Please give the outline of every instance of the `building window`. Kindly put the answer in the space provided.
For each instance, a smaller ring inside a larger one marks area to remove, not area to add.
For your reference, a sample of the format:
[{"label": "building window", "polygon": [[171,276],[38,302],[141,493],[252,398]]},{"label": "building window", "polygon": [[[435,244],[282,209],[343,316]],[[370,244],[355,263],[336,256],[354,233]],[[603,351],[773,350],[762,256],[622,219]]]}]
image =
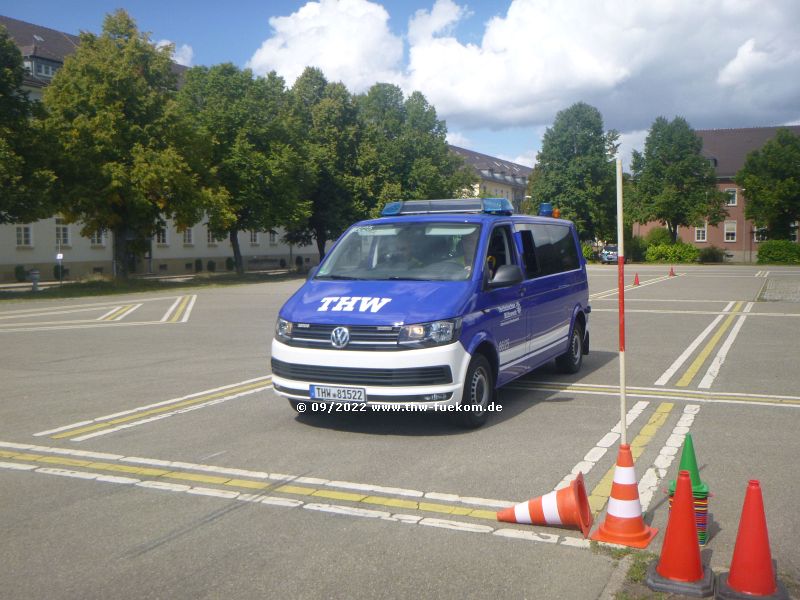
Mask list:
[{"label": "building window", "polygon": [[58,248],[70,246],[69,227],[62,218],[55,218],[56,228],[56,244]]},{"label": "building window", "polygon": [[701,227],[695,227],[695,242],[707,242],[707,224],[705,224]]},{"label": "building window", "polygon": [[192,228],[187,228],[183,233],[183,244],[186,245],[193,245],[193,232]]},{"label": "building window", "polygon": [[736,242],[736,233],[737,225],[736,221],[726,221],[724,225],[724,238],[725,242]]},{"label": "building window", "polygon": [[164,246],[168,244],[166,227],[161,227],[156,233],[155,238],[157,245],[161,245]]},{"label": "building window", "polygon": [[276,232],[270,230],[269,235],[269,243],[272,247],[273,246],[277,245],[277,236]]},{"label": "building window", "polygon": [[250,234],[250,244],[255,246],[259,245],[259,239],[258,232],[256,231],[251,231]]},{"label": "building window", "polygon": [[33,247],[32,238],[32,234],[31,227],[27,225],[21,226],[16,226],[16,247]]},{"label": "building window", "polygon": [[737,188],[728,188],[724,190],[724,191],[727,196],[726,201],[727,206],[737,206]]},{"label": "building window", "polygon": [[790,229],[790,240],[794,242],[798,242],[798,227],[799,223],[800,222],[796,221],[791,224]]},{"label": "building window", "polygon": [[106,246],[107,233],[105,229],[101,229],[92,233],[90,237],[90,242],[92,246]]},{"label": "building window", "polygon": [[753,242],[761,242],[768,240],[767,228],[758,228],[753,231]]},{"label": "building window", "polygon": [[218,236],[214,235],[210,228],[207,231],[207,241],[208,245],[212,247],[217,246],[217,244],[222,242],[226,239],[224,235],[222,236]]}]

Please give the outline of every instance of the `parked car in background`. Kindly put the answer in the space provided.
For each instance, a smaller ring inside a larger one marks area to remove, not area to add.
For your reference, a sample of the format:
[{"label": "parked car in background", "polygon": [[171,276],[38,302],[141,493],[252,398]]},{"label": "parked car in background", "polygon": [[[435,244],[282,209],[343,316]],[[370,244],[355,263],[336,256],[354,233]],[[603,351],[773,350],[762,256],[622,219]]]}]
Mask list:
[{"label": "parked car in background", "polygon": [[616,264],[618,261],[618,247],[615,243],[614,245],[606,245],[599,255],[599,259],[601,263],[606,264]]}]

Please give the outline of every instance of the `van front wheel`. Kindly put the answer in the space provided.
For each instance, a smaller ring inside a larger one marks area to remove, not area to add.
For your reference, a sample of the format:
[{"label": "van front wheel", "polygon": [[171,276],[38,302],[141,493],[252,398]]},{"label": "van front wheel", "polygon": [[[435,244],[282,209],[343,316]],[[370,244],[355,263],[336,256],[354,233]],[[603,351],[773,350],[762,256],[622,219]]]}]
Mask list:
[{"label": "van front wheel", "polygon": [[487,359],[481,354],[476,354],[470,362],[465,380],[461,403],[458,410],[455,414],[458,423],[465,428],[472,429],[480,427],[487,421],[489,413],[488,408],[494,397],[494,380],[491,367]]},{"label": "van front wheel", "polygon": [[578,372],[581,368],[583,355],[583,343],[584,335],[583,328],[577,321],[573,327],[572,334],[567,352],[556,358],[556,364],[559,371],[568,374],[573,374]]}]

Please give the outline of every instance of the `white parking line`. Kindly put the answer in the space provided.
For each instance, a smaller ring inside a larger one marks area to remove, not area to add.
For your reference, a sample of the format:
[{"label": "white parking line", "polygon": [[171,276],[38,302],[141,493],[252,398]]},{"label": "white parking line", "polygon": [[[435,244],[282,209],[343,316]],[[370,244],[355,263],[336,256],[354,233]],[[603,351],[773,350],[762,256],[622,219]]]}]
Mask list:
[{"label": "white parking line", "polygon": [[661,386],[665,385],[670,379],[681,367],[703,341],[715,328],[722,319],[725,313],[729,313],[735,302],[731,301],[723,310],[723,314],[718,315],[712,322],[684,351],[662,375],[656,380],[655,385]]},{"label": "white parking line", "polygon": [[[705,389],[710,388],[719,373],[720,369],[724,362],[730,349],[746,319],[748,315],[744,314],[739,318],[712,362],[698,387]],[[744,313],[750,313],[754,303],[749,301],[744,310]]]}]

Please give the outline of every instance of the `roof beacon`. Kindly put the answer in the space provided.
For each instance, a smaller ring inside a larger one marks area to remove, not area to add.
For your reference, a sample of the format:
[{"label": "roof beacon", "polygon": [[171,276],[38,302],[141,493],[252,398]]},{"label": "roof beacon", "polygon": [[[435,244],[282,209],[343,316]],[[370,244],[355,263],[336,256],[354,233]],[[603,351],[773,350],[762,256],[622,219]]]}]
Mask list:
[{"label": "roof beacon", "polygon": [[471,199],[465,198],[463,199],[418,200],[397,201],[388,203],[380,215],[385,217],[402,215],[423,214],[468,213],[481,213],[495,215],[513,215],[513,207],[507,198],[483,198]]}]

